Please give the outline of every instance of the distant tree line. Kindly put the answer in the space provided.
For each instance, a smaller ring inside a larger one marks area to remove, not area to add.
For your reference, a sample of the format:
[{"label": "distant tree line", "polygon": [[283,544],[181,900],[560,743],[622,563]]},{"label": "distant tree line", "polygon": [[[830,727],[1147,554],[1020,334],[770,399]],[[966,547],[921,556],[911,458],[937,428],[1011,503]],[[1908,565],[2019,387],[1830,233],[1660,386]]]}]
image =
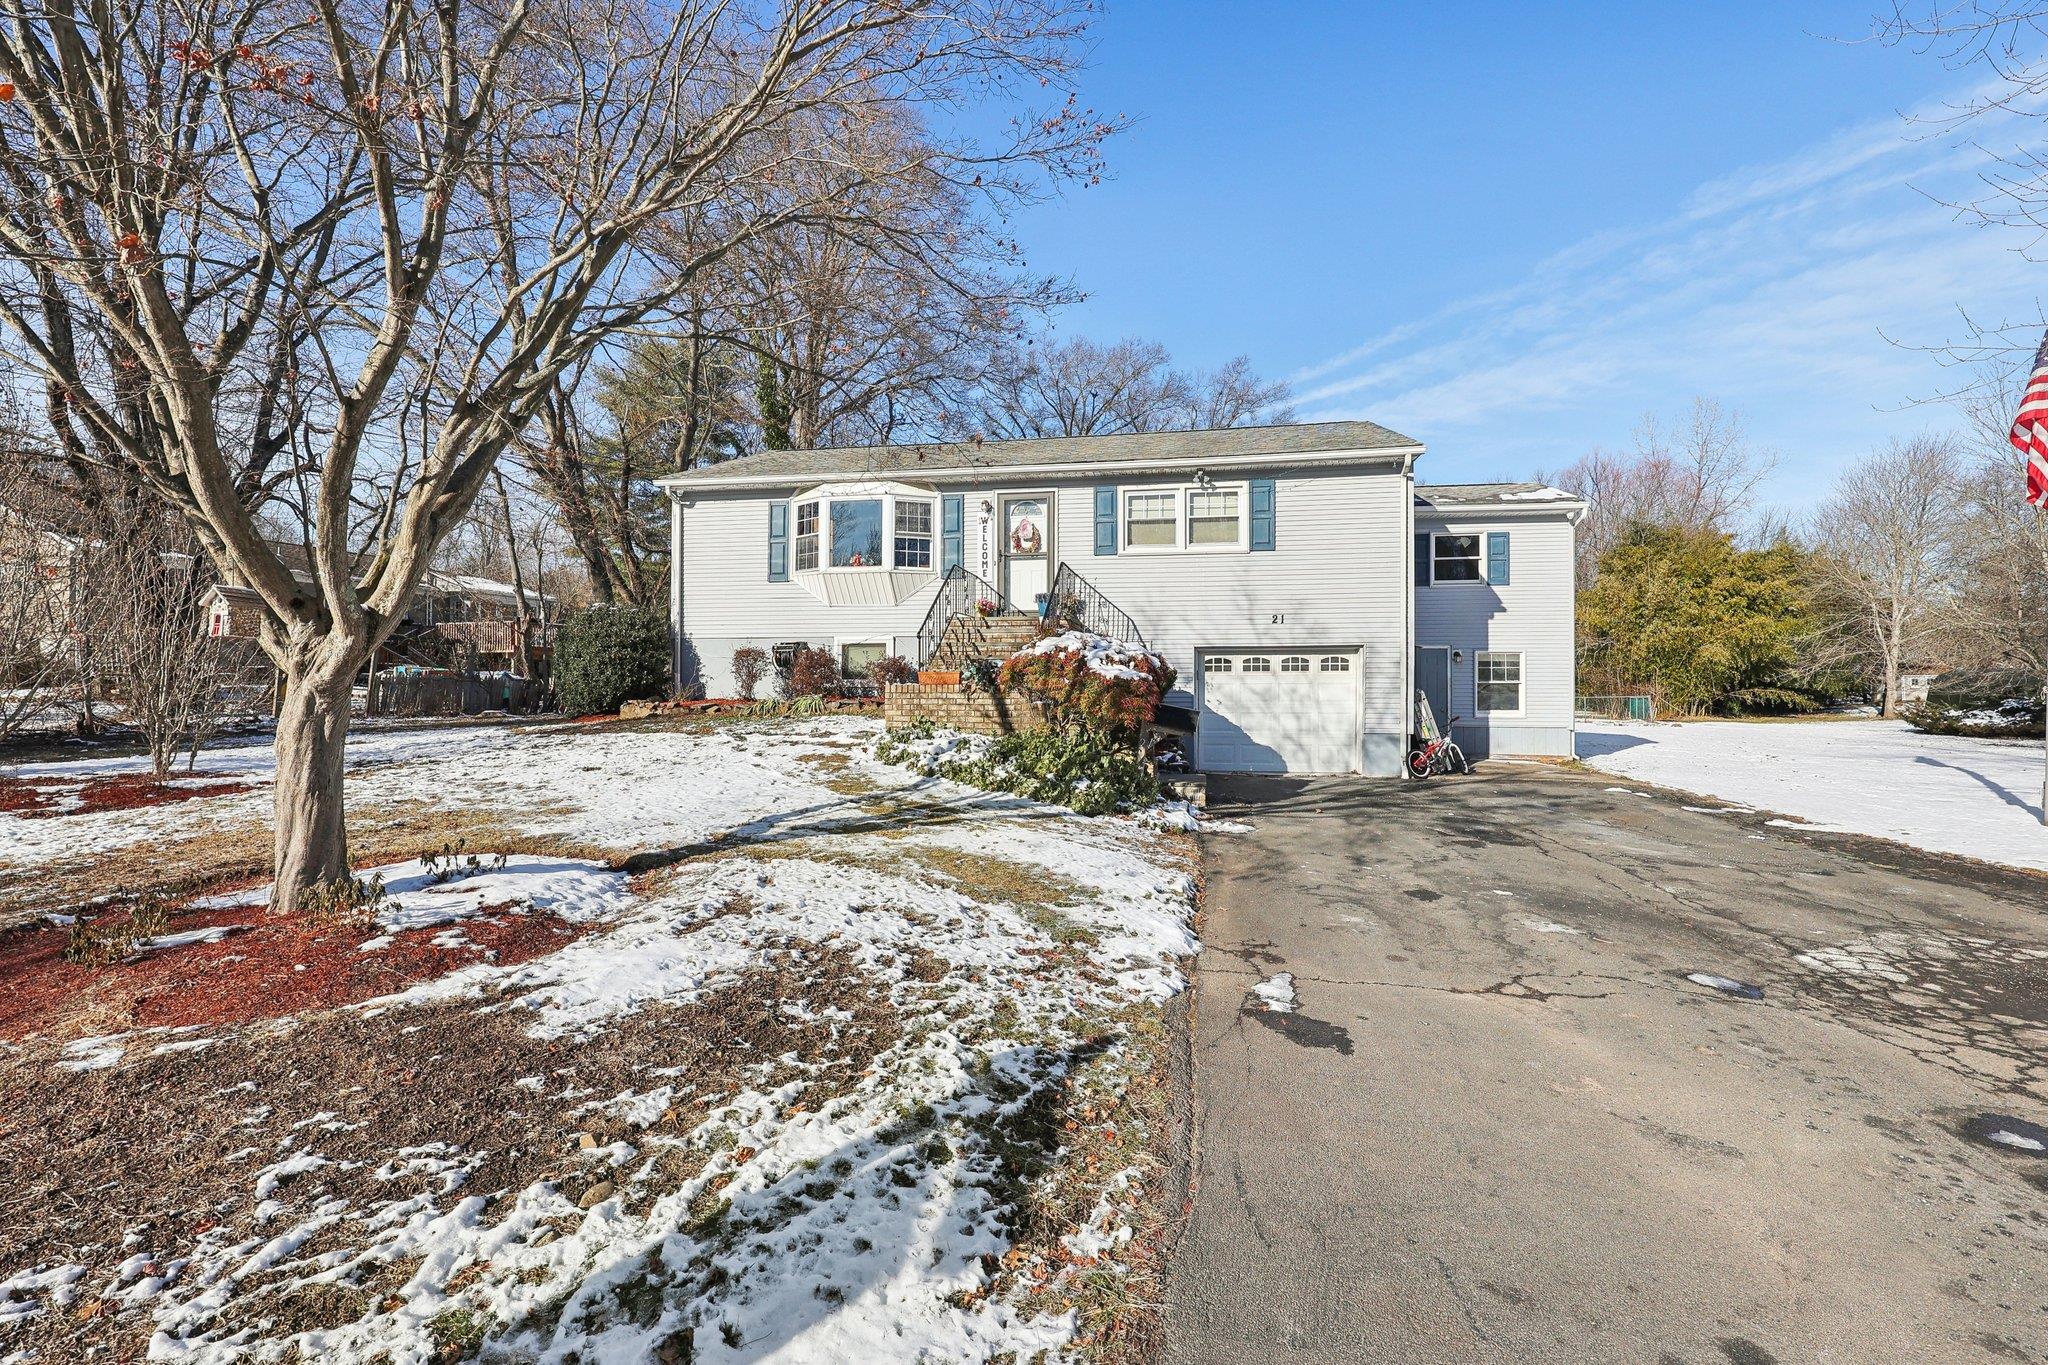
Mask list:
[{"label": "distant tree line", "polygon": [[1810,711],[1846,699],[1868,699],[1889,716],[1899,713],[1901,673],[1922,667],[2009,678],[2014,692],[2037,692],[2048,665],[2048,524],[2020,499],[2019,465],[2004,437],[2017,396],[1993,385],[1969,401],[1959,431],[1895,440],[1850,464],[1810,514],[1795,520],[1760,505],[1757,491],[1778,463],[1775,454],[1750,442],[1739,416],[1702,399],[1675,425],[1646,420],[1629,452],[1597,451],[1544,478],[1589,500],[1578,556],[1580,690],[1591,694],[1651,694],[1662,712],[1688,714]]}]

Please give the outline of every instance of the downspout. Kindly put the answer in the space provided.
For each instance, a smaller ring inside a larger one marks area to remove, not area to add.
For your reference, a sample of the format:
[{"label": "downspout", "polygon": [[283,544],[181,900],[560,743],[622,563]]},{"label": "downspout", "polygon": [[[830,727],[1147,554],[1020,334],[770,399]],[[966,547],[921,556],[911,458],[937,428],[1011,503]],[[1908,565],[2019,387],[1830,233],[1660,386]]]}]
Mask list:
[{"label": "downspout", "polygon": [[669,598],[671,646],[672,696],[682,696],[684,664],[684,527],[684,507],[682,499],[675,490],[670,490],[671,529],[670,534]]},{"label": "downspout", "polygon": [[1398,762],[1402,778],[1408,777],[1405,758],[1410,740],[1416,729],[1414,712],[1416,691],[1414,681],[1415,635],[1416,606],[1414,597],[1415,573],[1413,568],[1415,513],[1415,465],[1420,452],[1404,456],[1402,470],[1404,498],[1403,536],[1396,561],[1404,588],[1403,643],[1400,668],[1403,692],[1399,713],[1404,728],[1398,738]]}]

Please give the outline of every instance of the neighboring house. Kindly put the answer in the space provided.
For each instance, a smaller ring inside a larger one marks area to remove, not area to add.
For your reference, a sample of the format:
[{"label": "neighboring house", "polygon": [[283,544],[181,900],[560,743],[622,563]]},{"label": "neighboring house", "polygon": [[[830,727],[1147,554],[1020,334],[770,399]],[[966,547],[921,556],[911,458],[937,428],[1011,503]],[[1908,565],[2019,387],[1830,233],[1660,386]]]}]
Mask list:
[{"label": "neighboring house", "polygon": [[[1413,729],[1419,643],[1451,650],[1449,690],[1485,669],[1484,706],[1459,705],[1460,733],[1487,751],[1570,754],[1572,726],[1572,535],[1583,505],[1563,494],[1519,484],[1452,490],[1440,503],[1413,482],[1422,444],[1368,421],[963,444],[769,452],[670,476],[676,688],[733,696],[733,651],[807,644],[830,649],[850,673],[890,654],[921,664],[935,648],[949,616],[987,595],[1024,612],[1038,609],[1054,586],[1107,604],[1180,671],[1173,701],[1198,712],[1194,765],[1206,771],[1398,774]],[[1421,536],[1441,531],[1445,561],[1418,590]],[[1472,566],[1458,538],[1477,536],[1499,567]]]},{"label": "neighboring house", "polygon": [[1898,704],[1903,705],[1923,704],[1928,700],[1930,688],[1937,678],[1947,670],[1946,666],[1929,663],[1914,663],[1902,667],[1898,676]]},{"label": "neighboring house", "polygon": [[[512,585],[491,579],[430,570],[411,602],[397,633],[380,650],[375,666],[453,662],[455,646],[467,646],[479,671],[503,671],[517,668],[518,594]],[[219,582],[208,591],[208,633],[220,637],[253,638],[261,627],[262,611],[259,595],[252,589]],[[532,648],[543,674],[551,651],[556,599],[528,588],[526,595],[538,618]],[[297,546],[278,546],[299,581],[310,588],[313,581]]]}]

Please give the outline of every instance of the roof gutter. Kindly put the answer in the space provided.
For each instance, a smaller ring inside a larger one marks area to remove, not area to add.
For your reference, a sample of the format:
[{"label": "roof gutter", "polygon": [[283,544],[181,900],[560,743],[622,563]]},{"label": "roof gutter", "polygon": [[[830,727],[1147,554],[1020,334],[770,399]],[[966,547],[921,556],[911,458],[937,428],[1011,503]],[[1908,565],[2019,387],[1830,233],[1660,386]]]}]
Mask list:
[{"label": "roof gutter", "polygon": [[1278,452],[1229,455],[1156,457],[1116,461],[1105,460],[1036,464],[921,466],[910,469],[874,469],[828,473],[815,470],[767,475],[719,475],[710,472],[673,474],[654,481],[674,494],[680,490],[752,489],[807,486],[846,479],[942,479],[952,482],[1002,484],[1022,479],[1067,477],[1084,478],[1106,474],[1223,470],[1264,466],[1297,468],[1387,465],[1410,468],[1425,447],[1410,445],[1361,451],[1296,453]]}]

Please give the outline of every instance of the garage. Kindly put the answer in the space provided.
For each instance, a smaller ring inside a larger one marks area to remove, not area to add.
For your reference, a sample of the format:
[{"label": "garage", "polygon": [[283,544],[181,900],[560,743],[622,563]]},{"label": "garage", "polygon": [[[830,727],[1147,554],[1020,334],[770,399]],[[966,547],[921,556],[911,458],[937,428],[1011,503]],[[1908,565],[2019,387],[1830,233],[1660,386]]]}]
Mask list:
[{"label": "garage", "polygon": [[1207,772],[1286,773],[1349,773],[1358,769],[1358,657],[1355,648],[1200,651],[1196,767]]}]

